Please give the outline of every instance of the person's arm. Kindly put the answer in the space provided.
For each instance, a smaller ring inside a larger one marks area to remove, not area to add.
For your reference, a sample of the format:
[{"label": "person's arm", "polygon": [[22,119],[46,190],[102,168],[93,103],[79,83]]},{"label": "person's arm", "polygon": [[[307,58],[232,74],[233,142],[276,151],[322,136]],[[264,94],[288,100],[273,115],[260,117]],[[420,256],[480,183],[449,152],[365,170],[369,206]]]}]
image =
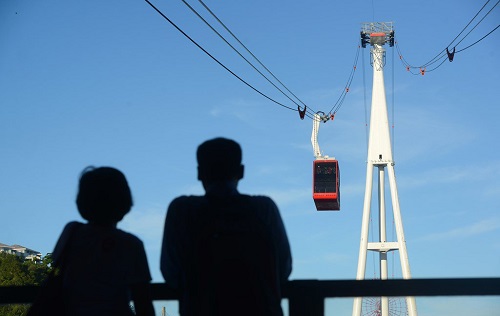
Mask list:
[{"label": "person's arm", "polygon": [[55,263],[59,264],[60,262],[61,256],[65,248],[68,243],[71,236],[74,230],[83,225],[83,224],[79,222],[74,221],[67,223],[61,234],[51,255],[54,263]]},{"label": "person's arm", "polygon": [[292,268],[292,259],[290,246],[286,231],[281,216],[277,207],[273,201],[275,220],[274,227],[276,236],[275,236],[277,244],[278,258],[278,263],[280,274],[280,281],[285,282],[291,274]]},{"label": "person's arm", "polygon": [[150,283],[152,279],[149,269],[148,261],[143,242],[141,240],[134,236],[130,245],[131,259],[132,268],[129,274],[130,278],[128,281],[132,301],[134,302],[134,306],[137,316],[150,316],[155,315],[151,296]]},{"label": "person's arm", "polygon": [[178,223],[176,215],[177,212],[181,206],[180,198],[177,198],[170,203],[165,221],[163,238],[161,251],[160,264],[160,268],[166,284],[171,287],[177,289],[179,286],[180,273],[179,242],[179,232],[176,226]]},{"label": "person's arm", "polygon": [[137,316],[151,316],[155,314],[152,302],[150,290],[150,283],[139,283],[131,286],[131,292],[132,298],[134,305],[135,312]]},{"label": "person's arm", "polygon": [[265,223],[269,225],[276,253],[277,266],[279,274],[278,276],[281,283],[286,282],[292,271],[292,258],[290,246],[285,228],[278,207],[272,199],[266,196],[254,196],[253,200],[256,204],[256,210],[260,210],[259,214]]}]

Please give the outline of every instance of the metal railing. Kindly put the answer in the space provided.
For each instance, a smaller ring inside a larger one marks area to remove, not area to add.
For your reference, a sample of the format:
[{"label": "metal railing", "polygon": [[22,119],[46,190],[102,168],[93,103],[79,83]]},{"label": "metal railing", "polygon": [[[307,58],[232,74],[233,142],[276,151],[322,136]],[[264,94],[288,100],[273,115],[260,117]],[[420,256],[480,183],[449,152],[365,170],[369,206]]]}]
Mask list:
[{"label": "metal railing", "polygon": [[394,30],[393,29],[393,22],[364,22],[360,25],[362,25],[361,30],[362,32],[370,34],[371,33],[389,33]]},{"label": "metal railing", "polygon": [[[283,298],[288,298],[289,316],[324,316],[324,299],[329,298],[397,296],[500,296],[500,278],[444,278],[442,279],[377,280],[293,280],[288,282],[283,289]],[[39,288],[38,286],[7,286],[0,288],[0,304],[18,304],[29,303],[33,301]],[[151,290],[153,300],[178,300],[178,293],[162,283],[152,283]]]}]

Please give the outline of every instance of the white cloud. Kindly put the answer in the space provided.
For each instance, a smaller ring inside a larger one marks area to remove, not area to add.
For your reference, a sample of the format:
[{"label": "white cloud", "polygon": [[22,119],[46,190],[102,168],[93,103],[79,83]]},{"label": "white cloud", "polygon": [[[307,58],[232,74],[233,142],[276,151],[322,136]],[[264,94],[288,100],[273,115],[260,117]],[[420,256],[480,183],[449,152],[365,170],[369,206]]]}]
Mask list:
[{"label": "white cloud", "polygon": [[364,183],[358,182],[360,183],[354,184],[341,185],[341,192],[343,196],[351,198],[356,197],[364,196],[365,188],[365,183]]},{"label": "white cloud", "polygon": [[204,195],[205,193],[201,182],[197,182],[186,186],[181,190],[183,196],[184,195]]},{"label": "white cloud", "polygon": [[261,116],[262,112],[262,107],[267,105],[261,102],[253,101],[242,99],[230,99],[224,104],[217,108],[218,110],[217,114],[224,115],[230,118],[236,119],[238,121],[242,122],[246,125],[250,126],[255,129],[263,130],[267,127],[262,125],[263,121]]},{"label": "white cloud", "polygon": [[255,166],[256,170],[256,176],[260,177],[261,176],[281,175],[289,173],[290,169],[290,167],[286,165],[281,164],[279,165],[267,165],[262,164]]},{"label": "white cloud", "polygon": [[457,122],[452,120],[448,117],[440,117],[439,114],[426,110],[421,107],[399,108],[398,115],[395,119],[395,133],[393,141],[395,147],[394,158],[400,160],[416,159],[413,157],[436,157],[450,152],[471,142],[476,138],[474,129],[462,122]]},{"label": "white cloud", "polygon": [[500,196],[500,184],[495,185],[497,186],[491,186],[488,188],[483,192],[485,196],[497,197]]},{"label": "white cloud", "polygon": [[468,237],[482,234],[498,230],[500,229],[500,218],[492,218],[479,221],[470,225],[465,226],[452,229],[447,231],[429,234],[418,239],[423,241],[434,240],[438,240],[458,238],[464,238]]},{"label": "white cloud", "polygon": [[[282,207],[293,204],[299,203],[303,203],[304,200],[312,196],[312,192],[310,188],[304,189],[297,189],[275,190],[263,190],[264,194],[271,197],[275,201],[278,206]],[[255,193],[258,194],[260,193]]]},{"label": "white cloud", "polygon": [[155,249],[159,249],[163,234],[163,230],[166,213],[165,207],[159,207],[146,210],[134,209],[129,213],[119,225],[119,227],[126,231],[137,235],[145,244],[147,248],[154,247]]},{"label": "white cloud", "polygon": [[[418,177],[413,174],[404,177],[400,177],[398,183],[407,187],[416,187],[430,184],[449,183],[464,181],[470,184],[473,181],[484,181],[490,179],[497,180],[500,175],[499,163],[495,161],[485,165],[466,164],[462,164],[431,169],[423,172],[419,169]],[[497,188],[490,188],[492,193],[498,192],[500,188],[496,187]]]},{"label": "white cloud", "polygon": [[[308,152],[312,155],[310,156],[313,157],[313,151],[311,142],[304,142],[300,143],[291,143],[290,145],[291,147],[299,149],[303,151]],[[311,128],[312,130],[312,127]]]},{"label": "white cloud", "polygon": [[349,263],[352,259],[349,255],[343,253],[337,252],[324,252],[311,256],[298,256],[296,253],[293,258],[293,266],[292,279],[297,279],[310,278],[319,271],[325,271],[329,275],[336,274],[331,271],[331,267],[339,267],[344,266]]},{"label": "white cloud", "polygon": [[223,104],[212,107],[209,113],[215,117],[228,116],[232,116],[244,121],[248,121],[247,120],[249,116],[253,116],[252,114],[260,105],[255,102],[247,101],[243,99],[232,99]]},{"label": "white cloud", "polygon": [[218,107],[215,107],[210,110],[210,115],[214,117],[219,117],[221,114],[222,110]]},{"label": "white cloud", "polygon": [[349,255],[341,253],[326,253],[328,254],[323,254],[323,258],[322,261],[329,263],[333,263],[338,264],[347,262],[352,259],[351,258]]}]

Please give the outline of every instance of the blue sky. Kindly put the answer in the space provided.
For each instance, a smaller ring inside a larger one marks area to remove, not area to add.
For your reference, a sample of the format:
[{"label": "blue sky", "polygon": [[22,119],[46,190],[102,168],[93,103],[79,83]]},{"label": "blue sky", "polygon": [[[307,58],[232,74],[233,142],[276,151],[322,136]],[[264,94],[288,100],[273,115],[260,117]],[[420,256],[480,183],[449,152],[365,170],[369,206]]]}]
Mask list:
[{"label": "blue sky", "polygon": [[[204,193],[196,177],[195,148],[206,139],[219,136],[234,138],[243,146],[246,175],[239,187],[243,193],[271,195],[280,208],[292,246],[294,268],[291,279],[354,279],[357,265],[366,168],[365,92],[369,112],[372,69],[369,63],[369,48],[362,50],[351,88],[334,121],[321,125],[319,141],[323,151],[339,160],[341,170],[342,210],[338,212],[316,212],[311,194],[313,152],[310,142],[312,123],[309,119],[301,121],[297,113],[274,104],[230,75],[158,15],[145,1],[122,0],[118,1],[3,0],[0,4],[0,243],[21,244],[44,253],[50,252],[66,222],[80,219],[74,203],[79,172],[88,165],[117,167],[127,175],[136,205],[118,227],[138,235],[145,243],[154,282],[163,282],[159,269],[159,252],[166,207],[176,195]],[[394,154],[401,209],[413,277],[500,277],[500,215],[498,211],[500,191],[499,129],[500,103],[498,54],[500,35],[498,30],[478,44],[456,55],[454,61],[422,76],[408,73],[400,62],[396,50],[388,47],[385,74],[390,119],[394,124]],[[318,1],[204,1],[286,86],[314,110],[329,111],[343,90],[355,60],[361,22],[394,21],[396,39],[405,59],[413,65],[424,64],[448,45],[486,1]],[[250,67],[195,16],[181,1],[154,1],[155,5],[221,62],[265,94],[289,106],[296,107]],[[422,315],[444,314],[442,303],[449,315],[465,315],[471,308],[478,315],[488,315],[500,306],[495,298],[458,300],[416,299]],[[500,14],[498,5],[461,44],[457,50],[475,42],[498,25]],[[350,312],[351,300],[328,300],[327,309]],[[367,278],[374,277],[373,257],[368,256]],[[393,269],[395,277],[401,277],[397,253]],[[196,0],[189,2],[209,19]]]}]

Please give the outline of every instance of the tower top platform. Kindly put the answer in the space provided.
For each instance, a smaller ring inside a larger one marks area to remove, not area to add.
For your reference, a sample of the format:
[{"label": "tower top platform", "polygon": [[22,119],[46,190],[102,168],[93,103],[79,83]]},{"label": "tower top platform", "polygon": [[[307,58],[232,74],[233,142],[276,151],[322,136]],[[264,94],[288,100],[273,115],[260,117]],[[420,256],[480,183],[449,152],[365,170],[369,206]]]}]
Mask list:
[{"label": "tower top platform", "polygon": [[392,32],[393,30],[393,22],[363,22],[362,25],[361,30],[362,32],[367,34],[378,33],[383,33],[388,34]]},{"label": "tower top platform", "polygon": [[361,44],[364,49],[366,44],[375,45],[383,45],[388,42],[391,47],[394,45],[394,31],[392,22],[363,22],[361,29]]}]

